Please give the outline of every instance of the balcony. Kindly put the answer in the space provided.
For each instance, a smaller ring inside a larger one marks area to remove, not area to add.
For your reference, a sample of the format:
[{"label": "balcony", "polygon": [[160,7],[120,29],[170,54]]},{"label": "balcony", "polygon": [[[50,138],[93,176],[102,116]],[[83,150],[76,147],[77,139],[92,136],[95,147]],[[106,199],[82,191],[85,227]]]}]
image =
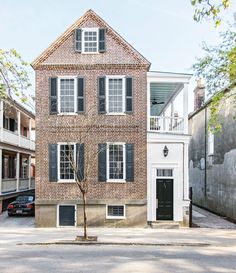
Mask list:
[{"label": "balcony", "polygon": [[29,178],[24,179],[20,178],[19,180],[19,184],[17,186],[17,180],[16,178],[2,179],[1,187],[1,191],[0,195],[3,194],[3,195],[7,194],[14,193],[27,190],[35,189],[35,179],[33,176],[30,180]]},{"label": "balcony", "polygon": [[166,132],[183,133],[184,133],[184,118],[182,117],[169,117],[155,116],[151,116],[150,119],[149,129],[150,131],[166,133]]},{"label": "balcony", "polygon": [[34,135],[35,121],[32,114],[28,114],[16,108],[16,105],[6,102],[1,101],[0,104],[0,141],[9,144],[27,149],[34,151],[35,147]]},{"label": "balcony", "polygon": [[159,72],[148,72],[147,82],[148,86],[147,103],[147,108],[148,112],[147,119],[147,128],[149,132],[165,133],[180,134],[188,134],[188,85],[191,75],[186,74],[182,74]]}]

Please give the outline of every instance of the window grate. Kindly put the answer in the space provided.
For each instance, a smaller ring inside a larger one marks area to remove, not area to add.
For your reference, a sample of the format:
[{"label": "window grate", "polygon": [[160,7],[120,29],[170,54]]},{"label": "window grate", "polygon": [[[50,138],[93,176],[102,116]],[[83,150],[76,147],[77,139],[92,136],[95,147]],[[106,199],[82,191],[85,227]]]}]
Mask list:
[{"label": "window grate", "polygon": [[119,217],[124,217],[124,207],[123,205],[117,206],[113,206],[109,205],[107,208],[107,214],[108,216]]}]

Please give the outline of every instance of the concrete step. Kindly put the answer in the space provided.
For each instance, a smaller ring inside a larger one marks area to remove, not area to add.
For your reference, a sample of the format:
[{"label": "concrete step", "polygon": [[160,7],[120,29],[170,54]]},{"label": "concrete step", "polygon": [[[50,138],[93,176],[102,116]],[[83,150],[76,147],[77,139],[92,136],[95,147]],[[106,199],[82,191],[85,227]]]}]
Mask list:
[{"label": "concrete step", "polygon": [[170,221],[153,221],[155,222],[151,222],[151,227],[155,229],[178,229],[180,228],[180,224],[178,222]]}]

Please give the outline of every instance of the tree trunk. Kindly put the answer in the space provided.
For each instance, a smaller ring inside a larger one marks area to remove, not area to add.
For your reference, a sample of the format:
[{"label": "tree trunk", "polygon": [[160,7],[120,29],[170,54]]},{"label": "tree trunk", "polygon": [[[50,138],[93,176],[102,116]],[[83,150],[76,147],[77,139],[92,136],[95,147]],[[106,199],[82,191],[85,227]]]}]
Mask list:
[{"label": "tree trunk", "polygon": [[83,206],[84,220],[84,239],[87,239],[88,238],[87,233],[87,222],[86,207],[86,194],[87,193],[83,192]]}]

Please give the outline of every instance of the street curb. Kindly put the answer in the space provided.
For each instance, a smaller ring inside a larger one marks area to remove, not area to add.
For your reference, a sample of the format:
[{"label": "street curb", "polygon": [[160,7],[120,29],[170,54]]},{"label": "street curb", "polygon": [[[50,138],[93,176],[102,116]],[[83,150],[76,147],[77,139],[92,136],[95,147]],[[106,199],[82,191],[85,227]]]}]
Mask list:
[{"label": "street curb", "polygon": [[16,245],[106,245],[129,246],[176,246],[185,247],[183,246],[190,247],[195,247],[193,246],[200,247],[207,247],[212,245],[208,243],[142,243],[136,242],[138,243],[132,242],[119,242],[121,243],[115,242],[93,242],[89,241],[87,242],[83,241],[79,242],[77,241],[69,240],[67,241],[48,242],[36,243],[19,243]]}]

